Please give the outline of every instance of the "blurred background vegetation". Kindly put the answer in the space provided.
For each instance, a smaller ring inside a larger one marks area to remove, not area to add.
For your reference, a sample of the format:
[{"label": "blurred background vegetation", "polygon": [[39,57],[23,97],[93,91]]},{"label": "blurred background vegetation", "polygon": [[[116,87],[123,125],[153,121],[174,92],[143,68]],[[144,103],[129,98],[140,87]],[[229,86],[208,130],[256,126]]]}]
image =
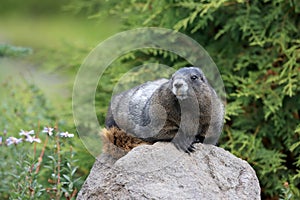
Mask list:
[{"label": "blurred background vegetation", "polygon": [[[24,2],[17,0],[0,0],[0,108],[1,112],[0,117],[0,180],[0,199],[28,199],[32,198],[45,199],[53,198],[51,192],[58,190],[63,191],[54,198],[69,198],[79,190],[89,172],[95,158],[87,151],[78,136],[67,141],[61,139],[60,156],[64,160],[60,167],[62,185],[54,184],[56,177],[51,177],[56,174],[54,167],[58,160],[57,144],[54,140],[48,142],[41,168],[38,174],[28,173],[28,168],[36,167],[38,156],[33,156],[35,147],[37,155],[41,152],[46,137],[40,134],[42,144],[21,144],[9,146],[4,145],[6,139],[10,136],[19,137],[20,129],[33,130],[38,133],[46,126],[56,127],[61,131],[68,131],[76,134],[72,114],[72,102],[71,98],[73,82],[77,71],[84,59],[93,48],[103,40],[119,31],[119,22],[118,18],[103,16],[96,19],[89,19],[90,12],[89,8],[77,10],[71,9],[73,2],[69,0],[57,1],[47,0],[43,1],[31,0]],[[75,170],[74,164],[77,168],[76,173],[71,175],[71,165]],[[77,181],[72,182],[71,178],[75,178],[82,177]],[[35,190],[34,196],[30,191]]]},{"label": "blurred background vegetation", "polygon": [[[184,0],[92,0],[88,1],[84,0],[44,1],[30,0],[25,3],[16,0],[8,1],[0,1],[0,43],[5,44],[0,47],[0,77],[3,84],[0,89],[1,103],[0,130],[17,135],[20,129],[38,128],[39,123],[47,125],[57,124],[62,128],[76,133],[72,119],[71,98],[72,84],[78,68],[89,51],[101,41],[119,31],[140,27],[155,26],[174,29],[186,34],[194,39],[206,49],[219,68],[227,92],[226,121],[219,145],[250,163],[256,171],[262,188],[262,199],[300,199],[300,116],[300,2],[296,0],[211,0],[204,1]],[[135,51],[114,62],[106,72],[105,78],[98,88],[96,99],[99,119],[102,124],[114,85],[122,75],[135,66],[151,62],[156,62],[177,68],[187,65],[186,61],[167,52],[161,53],[154,50]],[[85,177],[94,160],[85,150],[78,137],[73,143],[79,166],[77,176]],[[8,187],[1,187],[1,197],[8,198],[11,178],[7,178],[7,171],[14,161],[2,146],[1,157],[6,162],[1,162],[1,184]],[[81,182],[76,185],[80,190]]]}]

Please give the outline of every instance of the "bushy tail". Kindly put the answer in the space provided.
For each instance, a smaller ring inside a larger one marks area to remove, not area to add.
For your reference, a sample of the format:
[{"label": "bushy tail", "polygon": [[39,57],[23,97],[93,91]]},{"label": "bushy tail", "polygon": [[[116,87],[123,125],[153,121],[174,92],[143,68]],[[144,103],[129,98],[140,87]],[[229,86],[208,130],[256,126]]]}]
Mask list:
[{"label": "bushy tail", "polygon": [[143,144],[152,144],[150,143],[142,140],[138,138],[134,137],[122,130],[116,127],[112,127],[108,129],[104,128],[101,132],[101,135],[103,143],[102,152],[111,155],[113,158],[118,159],[122,157],[135,147],[136,147]]}]

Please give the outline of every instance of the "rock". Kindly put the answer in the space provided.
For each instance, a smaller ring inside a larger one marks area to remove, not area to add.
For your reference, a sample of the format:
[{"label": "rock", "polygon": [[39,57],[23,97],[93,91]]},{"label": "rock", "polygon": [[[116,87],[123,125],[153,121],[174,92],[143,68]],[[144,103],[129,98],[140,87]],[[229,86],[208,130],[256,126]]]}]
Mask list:
[{"label": "rock", "polygon": [[250,200],[260,199],[260,187],[255,172],[248,163],[235,156],[221,148],[211,145],[199,144],[195,144],[196,152],[189,154],[180,152],[170,143],[163,143],[159,142],[152,145],[142,145],[135,148],[126,155],[118,160],[115,160],[107,154],[103,154],[98,157],[87,179],[78,195],[77,200],[88,199],[92,200],[101,199],[226,199],[231,200],[252,199]]}]

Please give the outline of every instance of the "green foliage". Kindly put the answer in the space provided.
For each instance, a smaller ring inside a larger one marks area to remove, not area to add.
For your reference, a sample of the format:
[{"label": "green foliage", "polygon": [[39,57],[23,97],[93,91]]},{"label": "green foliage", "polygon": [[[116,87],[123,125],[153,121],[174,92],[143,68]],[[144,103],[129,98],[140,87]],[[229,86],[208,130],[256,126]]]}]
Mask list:
[{"label": "green foliage", "polygon": [[[0,194],[0,199],[69,199],[77,194],[78,190],[87,176],[94,161],[94,157],[88,152],[77,135],[70,140],[59,139],[60,150],[57,149],[57,138],[51,138],[47,143],[39,172],[35,172],[46,137],[40,130],[44,126],[58,126],[60,131],[68,131],[76,133],[72,116],[71,98],[64,93],[67,90],[71,91],[73,78],[84,58],[100,40],[109,36],[112,32],[116,32],[118,22],[110,18],[103,23],[95,25],[93,20],[88,20],[80,16],[71,16],[66,13],[61,13],[63,5],[67,5],[70,0],[56,1],[47,0],[42,2],[30,0],[25,4],[17,0],[5,1],[0,1],[0,23],[5,28],[0,30],[3,39],[9,41],[8,44],[0,44],[0,84],[1,89],[0,116],[0,177],[1,181]],[[35,145],[23,142],[17,145],[5,146],[5,140],[10,136],[19,137],[20,129],[29,130],[34,129],[43,143]],[[49,84],[44,92],[40,91],[39,84],[43,89],[43,83],[51,80],[60,86],[59,90],[64,89],[62,93],[55,91],[57,88]],[[57,78],[44,80],[45,73],[62,75]],[[13,74],[4,81],[7,74]],[[102,26],[106,26],[105,31]],[[24,77],[19,75],[24,73]],[[30,75],[26,76],[28,71]],[[29,48],[21,46],[29,46]]]},{"label": "green foliage", "polygon": [[29,0],[25,3],[27,4],[23,4],[18,0],[12,0],[8,1],[4,0],[0,0],[1,5],[0,9],[0,13],[8,13],[13,11],[15,15],[16,12],[25,14],[24,13],[35,16],[38,15],[53,14],[57,14],[60,10],[61,12],[61,6],[62,4],[66,4],[70,1],[68,0],[54,1],[48,0],[44,0],[42,4],[39,0]]},{"label": "green foliage", "polygon": [[[209,53],[219,68],[224,82],[227,94],[226,117],[226,122],[220,143],[221,146],[249,162],[257,172],[261,185],[263,198],[281,199],[300,199],[300,193],[300,169],[299,118],[300,112],[300,28],[300,2],[295,0],[250,0],[210,0],[206,1],[180,0],[163,0],[159,1],[147,0],[127,0],[121,1],[111,0],[107,3],[111,8],[108,13],[113,13],[123,20],[124,29],[130,29],[145,26],[156,26],[174,29],[190,36],[202,45]],[[130,69],[130,65],[135,67],[139,63],[144,63],[156,58],[157,62],[175,66],[182,62],[179,57],[171,60],[166,56],[164,60],[162,55],[149,52],[136,52],[131,58],[123,60],[121,64],[125,66],[122,70]],[[107,90],[103,98],[107,100],[112,89],[105,86]],[[120,69],[111,69],[110,74],[118,74]],[[117,83],[110,80],[105,85]],[[100,113],[104,116],[105,110]],[[104,91],[103,87],[99,92]]]},{"label": "green foliage", "polygon": [[59,135],[53,136],[47,135],[41,132],[33,137],[39,137],[43,144],[28,144],[25,139],[20,143],[10,144],[7,142],[8,136],[3,138],[5,142],[3,144],[0,149],[2,155],[6,158],[7,162],[1,161],[1,181],[6,184],[1,190],[1,199],[5,199],[9,197],[11,199],[59,199],[63,197],[70,199],[74,198],[83,181],[76,172],[78,168],[74,155],[71,142],[67,142],[65,138],[60,138]]},{"label": "green foliage", "polygon": [[[0,136],[1,140],[0,145],[0,178],[1,180],[0,199],[57,199],[64,198],[69,199],[74,198],[88,173],[93,161],[92,157],[85,149],[78,137],[70,138],[51,137],[46,134],[41,132],[42,126],[54,126],[57,133],[67,130],[75,133],[75,128],[67,119],[72,118],[63,110],[58,111],[50,103],[43,93],[34,85],[23,81],[22,84],[15,85],[9,82],[2,83],[2,87],[4,92],[2,101],[0,105],[1,114],[0,119]],[[11,136],[19,138],[20,129],[27,130],[33,129],[36,132],[35,137],[41,138],[41,143],[33,143],[25,142],[23,138],[23,143],[8,145],[6,140]]]},{"label": "green foliage", "polygon": [[[23,85],[15,85],[11,83],[7,80],[6,82],[2,83],[2,87],[5,89],[3,96],[6,98],[3,98],[0,107],[2,113],[0,122],[0,126],[2,130],[6,130],[11,132],[18,133],[22,129],[37,129],[38,123],[39,122],[43,124],[48,124],[49,121],[53,121],[58,117],[52,111],[51,113],[52,107],[49,102],[45,97],[43,93],[34,85],[23,81]],[[15,134],[11,136],[16,136]]]},{"label": "green foliage", "polygon": [[10,45],[6,45],[0,44],[0,58],[3,57],[17,57],[27,55],[32,53],[32,49],[24,47],[17,47]]}]

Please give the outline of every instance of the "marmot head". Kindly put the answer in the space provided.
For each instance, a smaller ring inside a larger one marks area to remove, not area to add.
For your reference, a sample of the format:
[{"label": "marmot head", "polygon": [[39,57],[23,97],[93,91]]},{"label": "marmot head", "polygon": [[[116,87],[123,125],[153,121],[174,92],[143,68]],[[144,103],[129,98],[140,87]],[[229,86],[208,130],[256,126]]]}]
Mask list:
[{"label": "marmot head", "polygon": [[206,78],[203,73],[199,68],[195,67],[184,67],[175,72],[172,76],[170,81],[170,85],[172,92],[177,98],[179,100],[183,100],[188,98],[194,96],[194,94],[198,92],[200,88],[204,86],[206,87],[208,83]]}]

